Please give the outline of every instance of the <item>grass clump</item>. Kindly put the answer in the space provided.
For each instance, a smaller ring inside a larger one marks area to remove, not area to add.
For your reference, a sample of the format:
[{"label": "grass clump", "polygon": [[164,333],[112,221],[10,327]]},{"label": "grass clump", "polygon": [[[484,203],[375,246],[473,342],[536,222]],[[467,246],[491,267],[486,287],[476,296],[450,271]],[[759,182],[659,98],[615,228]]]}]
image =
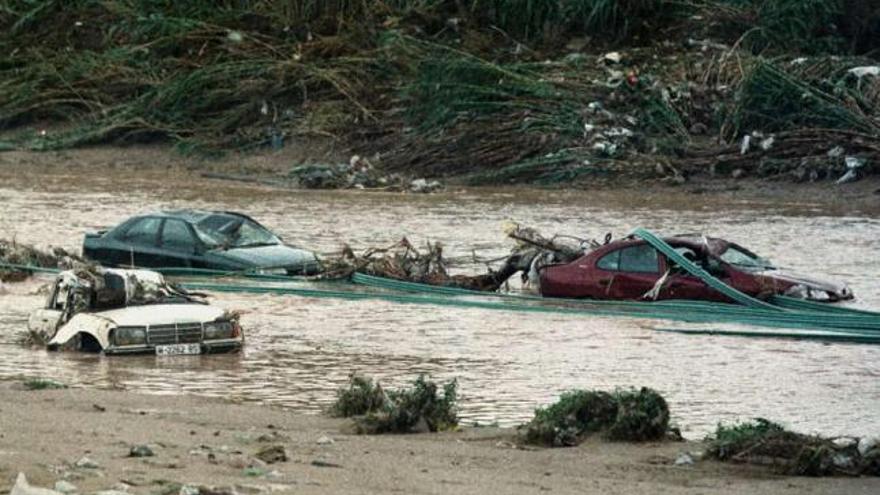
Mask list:
[{"label": "grass clump", "polygon": [[331,406],[330,413],[340,417],[354,417],[358,433],[374,434],[389,433],[417,433],[442,431],[453,428],[458,425],[457,409],[457,382],[454,380],[442,386],[421,375],[414,382],[411,388],[385,391],[378,383],[366,377],[352,376],[348,388],[341,389],[337,394],[337,401]]},{"label": "grass clump", "polygon": [[23,382],[24,389],[33,391],[38,390],[55,390],[68,388],[68,386],[60,382],[51,379],[39,378],[35,378],[31,379],[28,379]]},{"label": "grass clump", "polygon": [[577,445],[589,435],[595,433],[602,433],[606,439],[614,441],[645,441],[663,439],[670,430],[668,406],[664,398],[657,392],[649,388],[617,390],[611,393],[601,391],[579,390],[563,393],[557,402],[547,407],[538,409],[533,419],[526,425],[523,439],[526,443],[557,447]]},{"label": "grass clump", "polygon": [[719,424],[714,435],[708,439],[708,454],[719,460],[772,466],[784,474],[808,476],[857,475],[880,475],[880,447],[851,437],[844,437],[833,439],[793,432],[774,422],[761,418],[729,426]]}]

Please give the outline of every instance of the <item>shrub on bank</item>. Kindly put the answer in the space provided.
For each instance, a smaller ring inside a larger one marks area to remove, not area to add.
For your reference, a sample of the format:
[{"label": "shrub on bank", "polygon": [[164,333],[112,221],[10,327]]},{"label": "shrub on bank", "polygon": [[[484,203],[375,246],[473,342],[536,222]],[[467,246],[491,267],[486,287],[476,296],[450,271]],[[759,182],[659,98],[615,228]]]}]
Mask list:
[{"label": "shrub on bank", "polygon": [[774,467],[783,474],[813,476],[846,475],[865,475],[880,476],[880,443],[877,439],[848,437],[828,438],[797,433],[786,429],[780,425],[762,418],[757,418],[752,421],[726,426],[719,424],[714,435],[708,439],[708,455],[722,461],[743,462]]},{"label": "shrub on bank", "polygon": [[663,439],[670,431],[668,406],[664,398],[657,392],[649,388],[620,390],[610,393],[601,391],[579,390],[563,393],[557,402],[547,407],[536,410],[534,418],[524,426],[523,439],[526,443],[556,447],[577,445],[592,433],[600,433],[610,441],[646,441]]},{"label": "shrub on bank", "polygon": [[[388,433],[414,433],[442,431],[453,428],[458,425],[456,406],[457,396],[457,381],[453,381],[441,386],[421,375],[414,382],[411,388],[385,391],[380,385],[369,378],[353,375],[347,388],[340,389],[337,394],[337,401],[329,408],[332,415],[340,417],[353,417],[359,433],[373,434]],[[442,395],[438,393],[442,387]]]}]

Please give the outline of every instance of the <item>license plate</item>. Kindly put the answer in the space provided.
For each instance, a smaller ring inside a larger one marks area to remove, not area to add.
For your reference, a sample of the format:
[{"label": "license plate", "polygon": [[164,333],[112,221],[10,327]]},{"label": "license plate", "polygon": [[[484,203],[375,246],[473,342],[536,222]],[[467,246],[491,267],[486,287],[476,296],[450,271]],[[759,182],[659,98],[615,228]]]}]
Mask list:
[{"label": "license plate", "polygon": [[183,355],[196,355],[201,353],[201,346],[198,344],[175,344],[171,345],[160,345],[155,347],[156,355],[160,356]]}]

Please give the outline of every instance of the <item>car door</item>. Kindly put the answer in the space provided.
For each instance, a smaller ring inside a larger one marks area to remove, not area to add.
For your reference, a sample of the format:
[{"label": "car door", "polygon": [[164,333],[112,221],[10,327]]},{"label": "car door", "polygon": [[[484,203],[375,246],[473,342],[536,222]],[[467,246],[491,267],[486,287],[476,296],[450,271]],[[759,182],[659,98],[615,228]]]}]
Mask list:
[{"label": "car door", "polygon": [[28,324],[28,328],[31,333],[38,336],[47,342],[53,337],[61,322],[65,307],[66,299],[66,292],[62,293],[59,288],[59,281],[56,280],[47,299],[45,307],[34,311],[29,317]]},{"label": "car door", "polygon": [[162,253],[163,266],[170,267],[192,267],[199,264],[194,262],[198,252],[197,248],[198,244],[190,226],[185,222],[181,220],[168,218],[164,222],[161,229],[160,242],[160,246]]},{"label": "car door", "polygon": [[596,287],[592,290],[597,298],[629,300],[639,299],[652,289],[661,276],[659,258],[656,249],[646,243],[638,243],[609,252],[597,260],[595,268],[588,283]]},{"label": "car door", "polygon": [[[711,288],[699,278],[688,273],[664,256],[663,260],[670,271],[668,278],[660,292],[658,299],[676,299],[722,301],[729,300],[719,292]],[[674,249],[680,254],[725,283],[730,283],[730,276],[724,265],[714,258],[708,257],[702,252],[698,252],[691,248],[681,246]]]},{"label": "car door", "polygon": [[117,234],[114,258],[118,265],[133,265],[137,267],[157,267],[161,265],[161,252],[159,246],[159,233],[163,218],[158,217],[144,217],[131,223],[124,231]]}]

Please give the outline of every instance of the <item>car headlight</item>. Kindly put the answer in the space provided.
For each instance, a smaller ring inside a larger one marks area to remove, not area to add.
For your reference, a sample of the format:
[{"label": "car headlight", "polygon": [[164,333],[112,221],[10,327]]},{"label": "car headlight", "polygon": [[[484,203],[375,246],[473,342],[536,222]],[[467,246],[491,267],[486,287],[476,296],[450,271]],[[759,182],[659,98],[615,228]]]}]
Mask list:
[{"label": "car headlight", "polygon": [[216,321],[214,322],[206,323],[204,326],[204,336],[205,340],[225,339],[234,338],[234,327],[231,321]]},{"label": "car headlight", "polygon": [[119,346],[134,345],[142,345],[146,344],[146,329],[142,327],[118,327],[114,333],[114,343]]}]

